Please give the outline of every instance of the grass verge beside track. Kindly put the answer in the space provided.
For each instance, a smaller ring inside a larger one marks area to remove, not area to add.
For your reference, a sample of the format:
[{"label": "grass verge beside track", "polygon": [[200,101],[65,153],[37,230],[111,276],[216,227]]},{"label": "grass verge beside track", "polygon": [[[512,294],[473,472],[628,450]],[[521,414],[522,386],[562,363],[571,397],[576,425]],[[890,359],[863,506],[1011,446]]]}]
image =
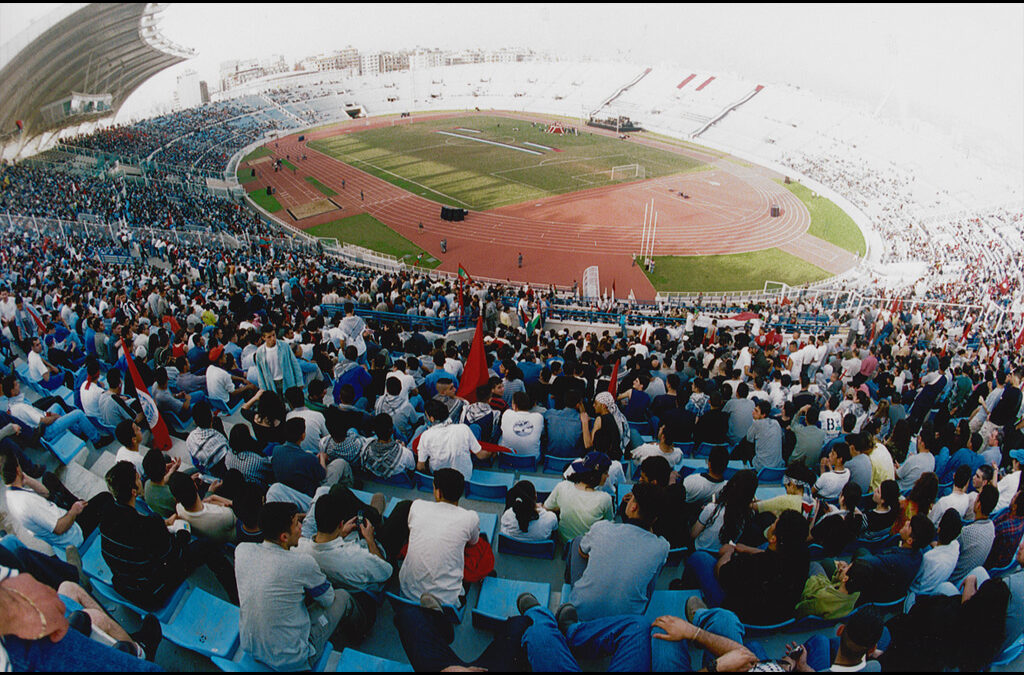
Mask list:
[{"label": "grass verge beside track", "polygon": [[727,255],[691,256],[655,256],[655,273],[646,275],[657,291],[700,292],[762,290],[766,280],[779,281],[794,286],[820,281],[831,276],[828,272],[777,248],[767,250]]},{"label": "grass verge beside track", "polygon": [[304,179],[321,192],[328,197],[336,196],[337,192],[328,187],[312,176],[308,176]]},{"label": "grass verge beside track", "polygon": [[249,193],[247,196],[255,203],[270,213],[274,213],[281,210],[282,207],[275,197],[271,195],[266,195],[265,190],[260,189]]},{"label": "grass verge beside track", "polygon": [[866,252],[866,244],[863,234],[852,218],[830,200],[820,195],[814,196],[811,189],[798,183],[790,183],[784,185],[803,202],[809,211],[812,221],[808,233],[862,257]]},{"label": "grass verge beside track", "polygon": [[417,255],[422,253],[423,257],[418,264],[423,267],[434,268],[440,265],[440,261],[434,258],[412,242],[398,234],[376,219],[367,214],[359,214],[319,225],[306,230],[308,234],[320,237],[336,238],[340,242],[344,242],[400,258],[411,264],[416,264]]}]

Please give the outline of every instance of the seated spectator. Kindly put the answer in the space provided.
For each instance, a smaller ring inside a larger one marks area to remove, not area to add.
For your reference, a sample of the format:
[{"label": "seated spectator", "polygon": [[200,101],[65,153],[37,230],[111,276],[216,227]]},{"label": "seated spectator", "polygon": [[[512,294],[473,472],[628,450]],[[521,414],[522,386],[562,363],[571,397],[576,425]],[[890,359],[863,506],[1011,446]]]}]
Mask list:
[{"label": "seated spectator", "polygon": [[815,505],[811,497],[811,487],[810,482],[814,478],[813,473],[802,464],[792,464],[787,468],[783,478],[784,494],[764,500],[755,500],[751,507],[758,513],[770,513],[777,517],[787,510],[793,510],[806,515],[811,514]]},{"label": "seated spectator", "polygon": [[1009,470],[1003,478],[999,479],[997,485],[999,496],[998,503],[993,507],[993,512],[1008,508],[1013,497],[1019,490],[1021,483],[1020,481],[1022,466],[1024,466],[1024,448],[1009,451],[1011,465]]},{"label": "seated spectator", "polygon": [[723,544],[717,559],[705,551],[695,552],[688,562],[688,569],[709,606],[722,607],[733,611],[744,623],[761,624],[773,624],[792,617],[799,601],[808,575],[810,561],[807,549],[808,524],[801,513],[787,510],[770,526],[767,533],[768,547],[764,550],[739,544]]},{"label": "seated spectator", "polygon": [[827,458],[821,461],[821,474],[814,483],[812,493],[813,497],[829,500],[833,500],[839,497],[844,488],[851,480],[851,474],[845,463],[850,460],[850,453],[849,446],[845,443],[840,443],[832,446]]},{"label": "seated spectator", "polygon": [[533,403],[525,391],[516,393],[512,398],[512,407],[503,413],[501,419],[501,435],[499,441],[500,445],[511,448],[517,455],[532,457],[539,457],[540,453],[541,439],[544,427],[544,416],[540,413],[531,411]]},{"label": "seated spectator", "polygon": [[717,552],[721,546],[731,541],[738,541],[748,527],[753,521],[756,514],[752,507],[758,483],[756,473],[750,470],[744,470],[736,473],[716,496],[713,501],[704,506],[690,531],[696,549]]},{"label": "seated spectator", "polygon": [[906,608],[913,604],[916,596],[925,596],[934,594],[940,585],[947,580],[954,570],[959,556],[960,546],[958,539],[962,529],[962,523],[960,517],[954,509],[948,509],[942,516],[937,526],[936,540],[923,555],[921,567],[911,586]]},{"label": "seated spectator", "polygon": [[931,472],[926,472],[920,476],[906,497],[900,499],[899,516],[893,527],[894,532],[899,530],[904,522],[918,514],[929,516],[938,492],[938,483],[936,475]]},{"label": "seated spectator", "polygon": [[683,454],[681,450],[675,446],[669,438],[667,438],[665,425],[660,425],[657,434],[657,442],[644,444],[634,449],[632,453],[633,460],[639,463],[652,456],[662,456],[669,462],[670,466],[676,466],[683,458]]},{"label": "seated spectator", "polygon": [[[642,614],[648,604],[654,581],[667,559],[670,544],[664,539],[652,533],[651,529],[661,512],[661,490],[652,484],[637,484],[626,498],[625,520],[622,524],[604,521],[595,522],[586,534],[572,542],[567,567],[569,580],[572,586],[568,601],[577,608],[579,617],[584,621],[621,614]],[[629,556],[622,556],[622,550],[630,550]]]},{"label": "seated spectator", "polygon": [[559,533],[565,541],[570,541],[586,533],[594,523],[600,520],[612,520],[614,516],[612,497],[606,492],[599,489],[608,478],[608,472],[611,462],[603,453],[592,452],[573,464],[573,473],[564,481],[557,484],[544,503],[544,507],[559,517]]},{"label": "seated spectator", "polygon": [[558,518],[556,514],[546,509],[537,502],[537,494],[532,482],[528,480],[521,480],[508,490],[505,500],[505,509],[500,519],[500,533],[516,539],[539,541],[551,539],[558,526]]},{"label": "seated spectator", "polygon": [[964,526],[959,537],[960,549],[956,567],[948,580],[957,586],[973,569],[982,565],[989,556],[995,540],[995,526],[990,516],[999,498],[998,489],[986,485],[973,505],[974,518],[972,522]]},{"label": "seated spectator", "polygon": [[633,380],[630,388],[618,396],[618,401],[625,401],[625,407],[622,413],[629,422],[643,422],[647,421],[648,412],[652,399],[644,390],[651,377],[645,373],[641,372]]},{"label": "seated spectator", "polygon": [[936,446],[938,442],[934,435],[921,432],[918,436],[917,452],[909,455],[903,463],[897,465],[895,476],[902,493],[910,490],[924,473],[934,472],[936,467],[935,458]]},{"label": "seated spectator", "polygon": [[290,550],[300,542],[301,520],[294,504],[268,503],[260,510],[259,523],[264,539],[263,543],[240,543],[235,551],[235,565],[238,581],[240,604],[239,627],[241,647],[259,661],[275,669],[308,669],[314,666],[331,639],[338,645],[358,641],[372,626],[376,608],[374,603],[363,604],[343,590],[334,590],[315,560],[306,553]]},{"label": "seated spectator", "polygon": [[547,445],[546,454],[557,457],[580,457],[583,453],[583,432],[580,420],[581,393],[574,389],[569,389],[564,394],[564,408],[550,408],[543,413]]},{"label": "seated spectator", "polygon": [[460,472],[467,481],[472,474],[472,465],[471,454],[482,460],[488,459],[492,456],[490,452],[483,450],[468,426],[450,422],[447,409],[441,402],[432,399],[425,404],[426,415],[431,425],[419,438],[418,447],[417,470],[435,473],[441,468],[453,468]]},{"label": "seated spectator", "polygon": [[879,426],[877,420],[870,420],[865,424],[860,436],[866,440],[864,446],[872,465],[872,472],[871,487],[873,488],[883,481],[895,479],[895,466],[892,456],[884,445],[874,440]]},{"label": "seated spectator", "polygon": [[[326,454],[329,460],[343,459],[353,466],[358,466],[363,448],[366,442],[357,429],[351,426],[352,417],[346,415],[336,407],[330,407],[324,414],[326,422],[326,434],[320,439],[318,447],[312,453],[321,452]],[[303,449],[310,452],[305,443]]]},{"label": "seated spectator", "polygon": [[873,501],[875,508],[867,512],[867,531],[877,533],[883,532],[889,533],[894,525],[900,517],[899,507],[900,503],[900,497],[898,485],[895,480],[885,481],[873,491]]},{"label": "seated spectator", "polygon": [[244,423],[237,423],[231,429],[229,439],[229,452],[225,453],[224,464],[226,471],[238,470],[245,482],[261,486],[265,489],[274,481],[271,459],[257,451],[258,443],[253,437],[248,425]]},{"label": "seated spectator", "polygon": [[971,478],[972,471],[970,466],[962,463],[953,474],[953,484],[951,493],[938,499],[928,515],[936,526],[947,510],[953,509],[962,519],[971,505],[971,499],[966,493],[967,486]]},{"label": "seated spectator", "polygon": [[321,439],[327,436],[327,432],[325,414],[310,410],[305,405],[305,400],[302,387],[292,387],[285,391],[285,399],[292,411],[287,414],[286,420],[297,418],[302,419],[306,427],[305,436],[302,447],[307,452],[315,454],[321,450]]},{"label": "seated spectator", "polygon": [[[475,545],[479,537],[479,517],[476,512],[459,507],[458,503],[464,493],[465,479],[459,471],[449,468],[440,468],[434,474],[433,502],[418,499],[412,503],[408,515],[409,540],[406,557],[399,573],[401,592],[407,598],[417,599],[428,592],[444,604],[460,606],[465,602],[465,592],[463,587],[464,553],[467,545]],[[432,401],[436,405],[444,406],[440,402]]]},{"label": "seated spectator", "polygon": [[100,412],[99,421],[108,428],[115,428],[122,420],[133,420],[140,423],[144,422],[144,416],[137,403],[133,402],[121,393],[122,383],[121,371],[115,368],[111,368],[106,373],[108,388],[99,399],[98,406]]},{"label": "seated spectator", "polygon": [[132,420],[124,420],[117,425],[115,432],[115,438],[121,445],[117,451],[115,461],[129,461],[135,466],[137,471],[144,477],[146,476],[143,464],[143,456],[146,449],[142,447],[142,429]]},{"label": "seated spectator", "polygon": [[685,488],[687,502],[693,504],[699,509],[713,499],[722,489],[726,484],[724,476],[729,460],[729,452],[727,448],[720,446],[713,447],[707,459],[708,472],[690,474],[682,481]]},{"label": "seated spectator", "polygon": [[[205,394],[197,392],[191,395],[183,390],[176,394],[170,391],[168,384],[169,380],[166,368],[161,367],[154,370],[155,382],[153,390],[153,397],[160,413],[174,413],[183,423],[191,418],[191,405],[205,399]],[[83,384],[83,394],[86,388]]]},{"label": "seated spectator", "polygon": [[872,554],[862,549],[855,554],[853,559],[862,561],[871,567],[876,581],[862,593],[861,602],[890,602],[904,597],[908,592],[922,565],[923,550],[934,541],[935,528],[925,515],[917,515],[905,523],[899,534],[901,539],[899,545],[896,549],[882,551]]},{"label": "seated spectator", "polygon": [[[687,503],[685,486],[681,481],[672,479],[678,477],[672,470],[666,459],[660,455],[646,458],[640,465],[640,472],[636,484],[650,484],[660,489],[662,503],[661,514],[652,527],[652,532],[668,541],[671,549],[686,547],[690,546],[692,542],[689,535],[690,525],[695,509]],[[620,504],[617,515],[625,522],[626,497]]]},{"label": "seated spectator", "polygon": [[722,410],[724,403],[720,394],[716,390],[708,399],[708,406],[705,413],[699,416],[693,431],[693,441],[695,447],[699,447],[702,443],[717,444],[727,444],[728,422],[730,417]]},{"label": "seated spectator", "polygon": [[103,557],[113,573],[113,587],[127,599],[145,609],[160,608],[190,574],[204,564],[209,566],[232,602],[237,602],[238,596],[230,563],[217,551],[219,545],[208,539],[192,539],[186,529],[170,532],[165,521],[158,516],[143,516],[135,510],[135,500],[142,491],[141,479],[130,462],[119,462],[106,473],[106,481],[114,502],[103,514],[99,525]]},{"label": "seated spectator", "polygon": [[820,564],[812,562],[810,566],[810,575],[805,584],[801,598],[794,611],[797,618],[813,616],[825,619],[837,619],[845,617],[852,613],[860,597],[862,590],[869,587],[873,581],[870,568],[863,562],[848,563],[836,560],[835,573],[831,579],[825,575],[824,570]]},{"label": "seated spectator", "polygon": [[235,531],[235,517],[230,508],[231,501],[215,494],[210,494],[201,500],[193,477],[177,471],[168,479],[168,486],[176,502],[177,517],[189,524],[192,535],[207,538],[222,544],[232,541]]},{"label": "seated spectator", "polygon": [[[396,378],[389,378],[385,383],[385,394],[377,398],[374,408],[375,415],[388,414],[392,419],[397,435],[407,442],[411,440],[421,417],[409,402],[407,397],[401,396],[402,382]],[[466,424],[477,422],[476,418],[470,421],[460,420]],[[486,405],[488,413],[491,409]],[[468,412],[468,405],[464,412]]]},{"label": "seated spectator", "polygon": [[275,393],[261,390],[253,397],[243,404],[239,412],[243,419],[251,424],[254,437],[258,441],[259,451],[265,451],[266,445],[284,443],[284,422],[287,416],[287,411],[282,398]]},{"label": "seated spectator", "polygon": [[245,482],[237,492],[232,501],[232,510],[236,517],[236,526],[235,539],[236,543],[250,542],[259,544],[263,541],[261,529],[259,523],[259,514],[265,501],[265,490],[259,486]]},{"label": "seated spectator", "polygon": [[867,518],[859,507],[861,499],[860,489],[856,484],[848,483],[843,487],[839,497],[839,508],[829,513],[824,514],[812,524],[811,533],[812,542],[822,546],[824,555],[839,556],[846,547],[857,539],[866,528]]},{"label": "seated spectator", "polygon": [[341,458],[330,460],[324,451],[315,456],[301,449],[301,445],[305,432],[305,423],[300,419],[292,419],[284,423],[286,442],[275,447],[271,460],[271,465],[276,482],[311,498],[320,485],[332,486],[340,482],[345,485],[352,485],[352,471],[348,462]]},{"label": "seated spectator", "polygon": [[416,461],[412,451],[394,437],[394,428],[391,417],[385,413],[380,413],[374,417],[375,438],[364,444],[359,459],[360,466],[372,475],[382,479],[387,479],[405,472],[411,471],[416,468]]},{"label": "seated spectator", "polygon": [[727,436],[727,441],[730,446],[735,446],[745,437],[753,421],[755,403],[753,399],[748,398],[749,390],[746,383],[740,383],[737,388],[736,396],[726,401],[722,409],[724,413],[729,414],[729,426]]},{"label": "seated spectator", "polygon": [[1002,568],[1010,564],[1024,536],[1024,493],[1017,492],[1008,510],[996,516],[993,520],[995,531],[994,541],[990,552],[984,564],[985,568],[990,570]]},{"label": "seated spectator", "polygon": [[32,338],[30,349],[27,355],[29,378],[44,389],[51,391],[63,386],[68,379],[61,370],[42,357],[43,346],[40,338]]},{"label": "seated spectator", "polygon": [[230,408],[234,401],[252,396],[257,390],[257,386],[243,377],[230,373],[234,366],[234,356],[225,353],[223,346],[218,346],[209,351],[209,360],[210,364],[205,373],[208,398],[221,403]]},{"label": "seated spectator", "polygon": [[580,412],[580,418],[582,426],[584,446],[590,451],[603,452],[616,461],[622,457],[624,452],[629,446],[631,438],[631,433],[629,425],[619,409],[612,394],[605,392],[601,392],[594,398],[594,410],[597,417],[591,430],[589,423],[589,417],[586,412]]},{"label": "seated spectator", "polygon": [[469,403],[465,399],[457,396],[457,383],[450,377],[445,377],[437,380],[437,394],[432,398],[443,403],[449,411],[449,419],[454,422],[461,420],[463,408]]},{"label": "seated spectator", "polygon": [[83,412],[77,409],[64,414],[55,413],[51,405],[46,412],[27,402],[20,390],[20,383],[12,374],[3,379],[3,389],[7,402],[6,412],[17,421],[36,432],[44,439],[50,442],[57,441],[67,430],[80,438],[88,439],[96,449],[107,445],[113,440],[112,436],[102,434],[93,423],[88,420]]},{"label": "seated spectator", "polygon": [[194,466],[201,471],[221,478],[226,471],[225,460],[229,450],[229,443],[222,430],[223,426],[220,420],[215,420],[209,404],[205,401],[195,405],[193,409],[193,417],[197,427],[190,432],[186,440],[186,447]]},{"label": "seated spectator", "polygon": [[821,452],[826,440],[826,432],[818,427],[819,417],[819,410],[817,406],[811,405],[806,405],[798,409],[797,413],[790,426],[796,438],[796,443],[788,463],[799,462],[812,469],[817,467]]},{"label": "seated spectator", "polygon": [[176,513],[176,502],[170,491],[168,484],[169,478],[180,468],[181,460],[177,458],[169,461],[162,452],[154,448],[147,451],[143,458],[143,474],[147,477],[143,497],[148,507],[162,518],[168,518]]},{"label": "seated spectator", "polygon": [[[198,393],[202,393],[205,397],[206,378],[204,373],[194,373],[190,367],[187,359],[183,356],[175,359],[175,368],[178,374],[174,378],[176,389],[180,392],[187,393],[194,396]],[[172,379],[171,374],[168,374],[169,379]]]},{"label": "seated spectator", "polygon": [[869,443],[868,439],[864,434],[846,434],[846,441],[836,441],[840,442],[847,442],[850,450],[850,459],[846,464],[846,468],[850,470],[850,481],[860,486],[865,493],[871,492],[879,486],[872,484],[873,474],[870,457],[866,453]]},{"label": "seated spectator", "polygon": [[345,520],[344,503],[340,495],[329,493],[318,498],[313,509],[317,531],[313,539],[301,538],[296,549],[313,557],[335,588],[342,588],[351,592],[368,591],[379,591],[390,578],[393,570],[375,538],[375,528],[370,518],[358,516]]},{"label": "seated spectator", "polygon": [[47,477],[46,484],[49,500],[34,490],[26,487],[26,479],[16,454],[6,447],[0,450],[0,474],[7,489],[5,493],[6,511],[11,520],[32,535],[63,554],[69,547],[80,547],[92,531],[96,528],[112,500],[109,493],[103,491],[88,501],[80,500],[72,494],[51,473]]},{"label": "seated spectator", "polygon": [[743,442],[732,453],[732,458],[743,460],[751,463],[755,471],[759,471],[764,468],[779,468],[783,467],[782,454],[783,431],[778,422],[770,417],[770,404],[766,401],[757,401],[753,415],[754,420]]}]

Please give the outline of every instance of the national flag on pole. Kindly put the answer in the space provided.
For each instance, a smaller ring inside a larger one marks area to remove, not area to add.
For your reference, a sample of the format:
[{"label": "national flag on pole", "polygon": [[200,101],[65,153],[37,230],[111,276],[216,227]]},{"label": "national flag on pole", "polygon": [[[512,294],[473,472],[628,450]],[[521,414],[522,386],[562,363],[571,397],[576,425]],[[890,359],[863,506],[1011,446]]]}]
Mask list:
[{"label": "national flag on pole", "polygon": [[1015,350],[1019,351],[1024,345],[1024,326],[1023,324],[1021,330],[1015,341],[1014,346]]},{"label": "national flag on pole", "polygon": [[615,281],[613,280],[611,288],[611,301],[615,303]]},{"label": "national flag on pole", "polygon": [[26,310],[30,315],[33,319],[37,326],[40,333],[44,333],[46,329],[45,324],[41,320],[36,312],[34,311],[29,303],[25,302],[24,306]]},{"label": "national flag on pole", "polygon": [[172,444],[168,430],[160,415],[154,400],[150,395],[135,365],[130,352],[130,345],[124,351],[127,366],[145,417],[153,436],[152,447],[164,452],[170,449]]},{"label": "national flag on pole", "polygon": [[475,332],[470,351],[464,369],[457,396],[463,398],[472,403],[476,401],[476,388],[488,382],[490,375],[487,367],[483,339],[482,316],[477,319]]},{"label": "national flag on pole", "polygon": [[526,330],[527,336],[531,335],[539,327],[541,320],[541,315],[539,310],[535,310],[533,317],[529,321],[526,326]]},{"label": "national flag on pole", "polygon": [[962,335],[961,340],[965,340],[969,333],[973,324],[973,317],[967,323],[965,327]]},{"label": "national flag on pole", "polygon": [[475,283],[471,276],[469,274],[467,270],[459,263],[458,267],[457,272],[459,279],[465,281],[469,283]]},{"label": "national flag on pole", "polygon": [[608,391],[610,393],[614,396],[617,396],[617,381],[620,361],[617,357],[616,359],[611,376]]}]

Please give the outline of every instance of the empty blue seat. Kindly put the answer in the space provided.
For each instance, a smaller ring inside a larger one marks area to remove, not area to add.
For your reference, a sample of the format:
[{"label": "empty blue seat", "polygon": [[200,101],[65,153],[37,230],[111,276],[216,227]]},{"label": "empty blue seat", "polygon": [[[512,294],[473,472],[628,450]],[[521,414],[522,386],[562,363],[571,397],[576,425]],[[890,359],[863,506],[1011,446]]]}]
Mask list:
[{"label": "empty blue seat", "polygon": [[543,465],[543,473],[552,473],[562,475],[568,466],[580,458],[578,457],[561,457],[545,455]]},{"label": "empty blue seat", "polygon": [[160,413],[175,430],[183,432],[188,432],[195,428],[195,422],[190,418],[184,422],[177,414],[172,411],[165,411]]},{"label": "empty blue seat", "polygon": [[40,441],[42,445],[54,453],[54,454],[64,465],[68,465],[82,450],[86,448],[86,442],[79,438],[69,431],[65,431],[59,438],[54,441],[48,441],[40,435]]},{"label": "empty blue seat", "polygon": [[177,645],[208,656],[230,657],[239,646],[239,607],[197,588],[192,588],[184,600],[176,609],[167,622],[162,625],[164,638]]},{"label": "empty blue seat", "polygon": [[535,476],[521,476],[520,480],[526,480],[533,484],[536,490],[537,498],[540,502],[544,502],[554,489],[564,479],[560,478]]},{"label": "empty blue seat", "polygon": [[500,533],[498,535],[498,552],[504,554],[553,560],[555,551],[555,540],[527,540],[510,537]]},{"label": "empty blue seat", "polygon": [[750,624],[743,623],[746,637],[761,635],[766,635],[778,632],[788,628],[792,626],[797,622],[792,618],[779,623],[766,625]]},{"label": "empty blue seat", "polygon": [[506,473],[479,470],[475,470],[466,483],[466,496],[477,500],[503,502],[508,489],[514,485],[514,476]]},{"label": "empty blue seat", "polygon": [[775,468],[765,467],[760,470],[757,475],[759,483],[781,483],[785,473],[785,467]]},{"label": "empty blue seat", "polygon": [[542,606],[547,607],[550,597],[550,584],[490,577],[483,578],[477,605],[472,611],[473,625],[479,628],[495,629],[510,617],[518,615],[517,599],[521,593],[530,593],[535,596]]},{"label": "empty blue seat", "polygon": [[674,443],[675,447],[681,450],[686,458],[687,457],[692,456],[694,451],[694,444],[691,440],[686,442],[678,442]]},{"label": "empty blue seat", "polygon": [[497,456],[498,467],[504,469],[534,471],[540,458],[536,456],[526,456],[513,453],[499,453]]},{"label": "empty blue seat", "polygon": [[342,651],[333,672],[415,672],[411,665],[363,653],[347,647]]},{"label": "empty blue seat", "polygon": [[998,655],[991,665],[994,666],[1004,666],[1013,662],[1024,653],[1024,636],[1019,636],[1016,640]]},{"label": "empty blue seat", "polygon": [[75,406],[75,401],[74,392],[70,389],[63,385],[62,385],[51,392],[51,395],[59,396],[64,402],[73,407]]},{"label": "empty blue seat", "polygon": [[433,493],[433,476],[419,471],[415,471],[414,474],[415,483],[418,490]]},{"label": "empty blue seat", "polygon": [[208,400],[213,410],[217,410],[229,416],[236,414],[241,408],[244,402],[241,398],[232,406],[230,406],[226,403],[218,399],[209,398]]},{"label": "empty blue seat", "polygon": [[477,511],[480,521],[480,534],[486,537],[489,541],[493,542],[496,529],[497,529],[498,515],[493,513],[487,513]]}]

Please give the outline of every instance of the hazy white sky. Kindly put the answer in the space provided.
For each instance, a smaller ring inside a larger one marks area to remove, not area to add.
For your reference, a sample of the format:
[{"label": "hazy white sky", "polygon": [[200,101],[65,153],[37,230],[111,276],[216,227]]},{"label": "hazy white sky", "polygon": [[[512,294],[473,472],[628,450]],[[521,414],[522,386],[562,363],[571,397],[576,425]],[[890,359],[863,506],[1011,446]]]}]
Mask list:
[{"label": "hazy white sky", "polygon": [[[350,45],[363,49],[394,49],[416,46],[453,48],[523,46],[565,54],[615,57],[622,53],[647,66],[669,61],[693,69],[729,71],[749,80],[800,85],[825,96],[858,99],[874,106],[894,84],[912,115],[949,127],[956,120],[1003,136],[1012,144],[1024,146],[1024,4],[992,5],[909,5],[651,4],[622,6],[614,11],[601,11],[601,5],[531,4],[260,4],[236,5],[173,3],[164,15],[162,30],[168,38],[199,51],[199,57],[152,78],[128,104],[131,109],[145,110],[153,101],[170,98],[177,74],[189,67],[214,84],[221,60],[282,54],[289,60]],[[28,21],[57,5],[0,5],[0,44],[22,29]]]}]

